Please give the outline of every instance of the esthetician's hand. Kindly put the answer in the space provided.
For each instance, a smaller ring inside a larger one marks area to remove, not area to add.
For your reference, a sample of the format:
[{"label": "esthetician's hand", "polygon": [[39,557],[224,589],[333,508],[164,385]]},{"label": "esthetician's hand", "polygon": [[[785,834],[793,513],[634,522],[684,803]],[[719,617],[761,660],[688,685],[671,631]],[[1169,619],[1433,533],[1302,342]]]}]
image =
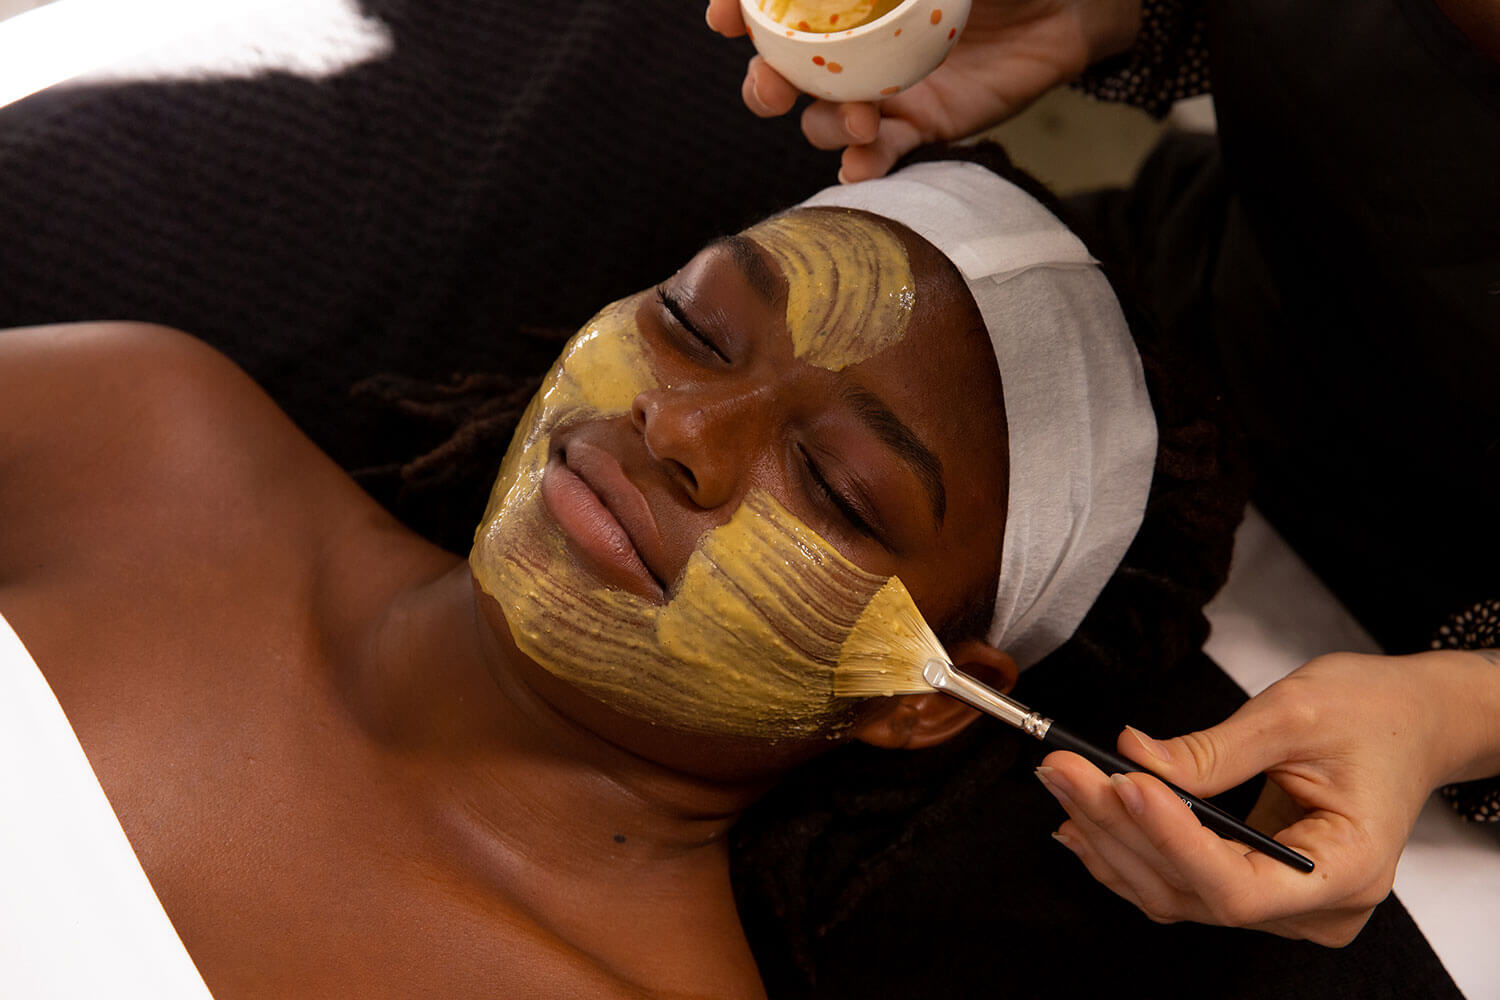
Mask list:
[{"label": "esthetician's hand", "polygon": [[[1057,84],[1073,79],[1092,63],[1131,47],[1140,23],[1140,0],[974,0],[964,32],[942,65],[910,89],[878,103],[814,101],[803,111],[802,129],[813,146],[822,149],[844,149],[840,178],[850,182],[884,175],[902,155],[926,141],[962,139],[1014,115]],[[759,117],[774,117],[791,110],[800,92],[758,56],[750,61],[741,92],[746,104]],[[706,15],[710,27],[728,38],[746,33],[738,0],[710,0]]]},{"label": "esthetician's hand", "polygon": [[1099,881],[1159,922],[1191,921],[1254,928],[1334,947],[1349,943],[1391,888],[1398,859],[1425,800],[1438,785],[1500,773],[1500,651],[1442,651],[1399,657],[1335,654],[1317,658],[1266,690],[1218,726],[1175,739],[1145,742],[1130,728],[1118,740],[1119,752],[1198,796],[1214,795],[1265,771],[1270,779],[1249,823],[1314,860],[1317,868],[1307,875],[1205,830],[1162,783],[1142,773],[1108,778],[1076,754],[1052,752],[1037,773],[1070,815],[1057,834]]}]

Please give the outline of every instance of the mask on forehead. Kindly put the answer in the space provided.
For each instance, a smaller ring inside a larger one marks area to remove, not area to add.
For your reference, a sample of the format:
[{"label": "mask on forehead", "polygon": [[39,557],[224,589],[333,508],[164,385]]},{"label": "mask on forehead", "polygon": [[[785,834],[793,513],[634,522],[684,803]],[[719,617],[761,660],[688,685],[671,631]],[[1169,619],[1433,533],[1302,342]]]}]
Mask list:
[{"label": "mask on forehead", "polygon": [[[546,670],[626,715],[683,730],[768,739],[838,733],[850,720],[851,702],[833,695],[833,674],[843,642],[878,593],[882,609],[899,582],[858,568],[762,489],[751,488],[728,522],[704,534],[663,606],[596,580],[569,552],[565,534],[547,509],[540,490],[554,430],[567,424],[627,414],[638,394],[659,385],[632,306],[618,303],[605,309],[571,340],[528,408],[505,457],[469,560],[479,586],[500,604],[517,646]],[[745,233],[769,254],[788,282],[787,323],[798,358],[834,371],[872,356],[902,339],[914,301],[914,284],[904,248],[884,227],[851,213],[805,212],[774,219]]]},{"label": "mask on forehead", "polygon": [[835,372],[876,355],[904,339],[915,302],[915,281],[907,254],[899,238],[885,226],[853,211],[799,211],[769,219],[744,233],[774,259],[788,285],[787,324],[797,357]]}]

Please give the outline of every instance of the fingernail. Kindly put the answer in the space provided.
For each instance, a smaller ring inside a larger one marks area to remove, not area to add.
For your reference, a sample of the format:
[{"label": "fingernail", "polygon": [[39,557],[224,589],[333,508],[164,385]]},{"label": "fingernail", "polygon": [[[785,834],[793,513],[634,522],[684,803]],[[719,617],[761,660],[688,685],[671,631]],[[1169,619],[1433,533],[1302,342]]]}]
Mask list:
[{"label": "fingernail", "polygon": [[843,167],[840,167],[837,177],[838,183],[842,185],[852,183],[848,178]]},{"label": "fingernail", "polygon": [[1129,813],[1133,815],[1139,815],[1144,811],[1145,803],[1141,792],[1125,774],[1115,774],[1110,776],[1111,785]]},{"label": "fingernail", "polygon": [[1131,726],[1127,725],[1126,730],[1134,736],[1138,742],[1150,757],[1163,764],[1169,763],[1167,751],[1163,744]]},{"label": "fingernail", "polygon": [[844,131],[850,138],[852,144],[861,144],[865,141],[856,128],[857,123],[855,113],[851,111],[846,111],[841,117],[841,123]]},{"label": "fingernail", "polygon": [[1065,804],[1071,804],[1072,789],[1066,780],[1053,767],[1041,766],[1036,769],[1035,774],[1048,791]]},{"label": "fingernail", "polygon": [[1071,850],[1073,846],[1070,838],[1065,835],[1058,832],[1052,832],[1051,837],[1056,841]]},{"label": "fingernail", "polygon": [[767,106],[766,102],[760,94],[758,88],[758,80],[752,77],[751,82],[751,90],[757,105],[757,110],[764,110]]}]

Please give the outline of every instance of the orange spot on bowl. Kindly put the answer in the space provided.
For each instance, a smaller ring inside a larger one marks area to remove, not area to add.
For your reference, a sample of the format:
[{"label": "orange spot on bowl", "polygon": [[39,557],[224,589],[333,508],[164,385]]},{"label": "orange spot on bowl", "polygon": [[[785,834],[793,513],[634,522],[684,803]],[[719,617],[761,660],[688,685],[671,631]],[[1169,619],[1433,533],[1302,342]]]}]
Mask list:
[{"label": "orange spot on bowl", "polygon": [[956,35],[956,28],[951,28],[948,37],[951,41]]},{"label": "orange spot on bowl", "polygon": [[826,60],[821,55],[816,55],[812,57],[812,62],[816,65],[821,66],[825,65]]},{"label": "orange spot on bowl", "polygon": [[901,88],[898,86],[891,86],[882,89],[879,93],[883,96],[888,96],[899,92]]},{"label": "orange spot on bowl", "polygon": [[930,19],[930,24],[937,25],[942,20],[942,13],[941,9],[935,9],[931,12]]},{"label": "orange spot on bowl", "polygon": [[835,13],[829,16],[829,21],[830,25],[836,24],[839,18],[839,14]]},{"label": "orange spot on bowl", "polygon": [[807,21],[798,21],[797,28],[802,31],[809,32],[812,30]]},{"label": "orange spot on bowl", "polygon": [[796,32],[792,30],[786,30],[785,34],[787,38],[788,37],[793,37]]},{"label": "orange spot on bowl", "polygon": [[837,62],[829,62],[827,66],[828,70],[833,73],[840,73],[843,71],[843,67]]}]

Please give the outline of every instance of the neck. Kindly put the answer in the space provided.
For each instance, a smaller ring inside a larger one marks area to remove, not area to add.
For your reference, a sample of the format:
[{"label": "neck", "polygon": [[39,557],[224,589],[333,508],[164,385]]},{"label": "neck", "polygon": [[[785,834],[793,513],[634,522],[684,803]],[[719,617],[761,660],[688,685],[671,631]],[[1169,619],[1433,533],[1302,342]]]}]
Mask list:
[{"label": "neck", "polygon": [[[543,935],[639,987],[691,981],[697,993],[715,992],[726,979],[747,996],[759,993],[758,980],[730,889],[726,832],[760,788],[685,774],[616,745],[538,692],[506,629],[496,630],[463,562],[444,553],[399,566],[384,553],[379,566],[388,583],[366,594],[365,610],[333,645],[339,702],[373,793],[384,798],[392,828],[383,839],[407,838],[424,861],[423,876],[442,892],[475,901],[506,918],[519,937]],[[344,581],[367,579],[344,569],[336,576]]]},{"label": "neck", "polygon": [[394,593],[366,630],[344,689],[361,727],[373,741],[410,764],[417,787],[478,864],[508,868],[513,862],[615,882],[648,865],[655,874],[665,864],[691,869],[706,863],[722,867],[726,858],[724,835],[743,810],[764,790],[764,782],[730,782],[688,774],[621,747],[557,708],[534,685],[537,669],[482,612],[466,564],[459,563],[438,574],[416,574]]}]

